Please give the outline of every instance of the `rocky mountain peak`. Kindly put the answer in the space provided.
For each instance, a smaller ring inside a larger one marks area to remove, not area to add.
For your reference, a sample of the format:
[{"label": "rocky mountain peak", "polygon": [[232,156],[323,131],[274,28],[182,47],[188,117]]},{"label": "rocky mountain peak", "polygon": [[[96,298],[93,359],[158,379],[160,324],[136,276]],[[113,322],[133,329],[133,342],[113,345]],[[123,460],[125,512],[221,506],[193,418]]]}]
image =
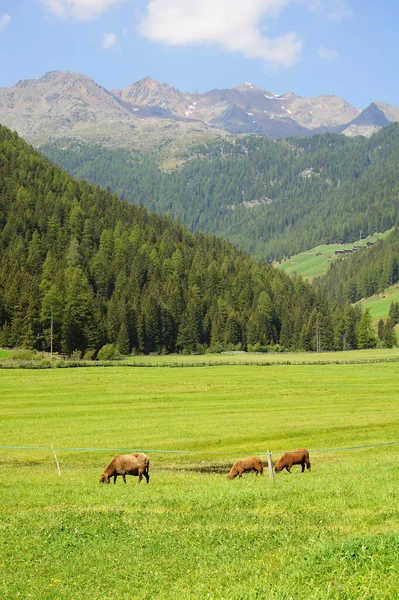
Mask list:
[{"label": "rocky mountain peak", "polygon": [[107,90],[87,76],[67,71],[50,71],[40,78],[20,81],[12,88],[0,88],[0,121],[18,132],[30,142],[39,145],[57,137],[77,137],[111,145],[131,145],[140,135],[146,144],[148,135],[153,136],[155,141],[182,135],[187,131],[206,132],[207,136],[240,133],[255,133],[272,138],[309,135],[327,131],[343,132],[349,135],[370,135],[379,128],[399,119],[399,107],[373,101],[363,112],[336,95],[322,95],[311,98],[298,96],[291,92],[280,94],[268,91],[249,82],[244,82],[234,88],[214,89],[204,93],[184,93],[167,83],[161,83],[148,76],[122,89]]},{"label": "rocky mountain peak", "polygon": [[122,101],[134,107],[158,107],[163,110],[180,117],[186,115],[188,101],[185,95],[177,89],[166,83],[160,83],[147,76],[121,90],[111,90]]}]

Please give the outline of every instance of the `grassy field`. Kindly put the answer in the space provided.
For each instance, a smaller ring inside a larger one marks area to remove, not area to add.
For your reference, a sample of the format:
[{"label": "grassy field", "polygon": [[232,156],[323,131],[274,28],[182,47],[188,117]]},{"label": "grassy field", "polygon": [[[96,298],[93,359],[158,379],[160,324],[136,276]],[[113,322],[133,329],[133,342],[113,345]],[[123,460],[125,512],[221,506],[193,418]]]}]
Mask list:
[{"label": "grassy field", "polygon": [[122,363],[153,366],[194,365],[236,365],[252,363],[256,365],[285,364],[342,363],[356,362],[393,361],[399,360],[399,347],[390,349],[369,349],[365,350],[315,353],[309,352],[259,353],[234,352],[219,354],[191,355],[176,355],[134,356],[125,358]]},{"label": "grassy field", "polygon": [[0,348],[0,360],[3,359],[7,359],[11,357],[12,356],[12,352],[13,351]]},{"label": "grassy field", "polygon": [[290,275],[296,274],[300,275],[304,278],[310,280],[327,272],[331,260],[336,260],[335,255],[335,250],[341,250],[345,248],[350,249],[357,245],[364,245],[368,242],[374,242],[387,236],[391,230],[373,235],[361,240],[346,244],[339,244],[321,245],[306,251],[290,257],[280,263],[276,263],[275,266]]},{"label": "grassy field", "polygon": [[[397,567],[399,559],[399,445],[358,447],[398,441],[397,367],[395,363],[358,364],[239,366],[131,369],[127,367],[0,371],[2,428],[0,462],[0,588],[4,599],[98,600],[182,598],[306,600],[325,599],[355,600],[362,598],[374,600],[399,598]],[[283,452],[303,445],[311,450],[312,472],[278,473],[274,481],[248,474],[241,480],[227,481],[228,466],[238,457],[271,450],[275,459]],[[98,479],[105,465],[117,451],[147,449],[151,462],[151,484],[138,486],[135,478],[128,478],[128,485],[99,486]],[[62,470],[59,478],[50,446],[54,445]],[[3,446],[34,446],[44,448],[7,448]]]},{"label": "grassy field", "polygon": [[399,302],[399,283],[389,287],[384,292],[371,297],[360,301],[363,308],[368,308],[371,314],[374,321],[378,323],[378,320],[387,316],[392,302]]}]

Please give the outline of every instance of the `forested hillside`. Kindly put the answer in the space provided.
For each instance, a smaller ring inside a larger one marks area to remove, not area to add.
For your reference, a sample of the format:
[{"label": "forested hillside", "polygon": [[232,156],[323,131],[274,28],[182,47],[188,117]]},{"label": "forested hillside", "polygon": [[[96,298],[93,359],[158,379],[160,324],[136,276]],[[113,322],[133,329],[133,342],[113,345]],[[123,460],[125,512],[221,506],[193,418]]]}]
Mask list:
[{"label": "forested hillside", "polygon": [[294,254],[322,243],[348,242],[389,228],[398,223],[399,205],[399,124],[393,124],[370,138],[349,138],[334,133],[305,138],[293,138],[277,142],[257,136],[238,136],[227,141],[194,147],[190,156],[184,156],[184,165],[170,173],[163,173],[157,168],[156,159],[126,150],[112,150],[77,143],[66,148],[61,145],[43,147],[43,152],[75,177],[83,178],[110,190],[134,204],[142,204],[151,210],[166,213],[188,225],[190,229],[222,235],[257,258],[271,260]]},{"label": "forested hillside", "polygon": [[371,249],[360,249],[352,254],[331,263],[328,272],[323,276],[314,280],[315,287],[327,295],[334,301],[341,301],[348,300],[353,303],[382,291],[399,281],[399,229],[395,228],[385,240],[378,240]]},{"label": "forested hillside", "polygon": [[286,349],[329,349],[342,346],[342,327],[350,333],[353,346],[362,345],[362,316],[359,310],[344,306],[335,309],[307,284],[290,278],[267,264],[260,264],[228,243],[209,235],[191,233],[168,218],[148,213],[145,208],[132,206],[106,191],[94,187],[82,181],[76,181],[46,160],[8,129],[0,126],[0,345],[49,349],[52,323],[55,349],[68,353],[94,351],[108,343],[115,344],[121,352],[197,352],[207,347],[215,349],[272,347],[277,344]]}]

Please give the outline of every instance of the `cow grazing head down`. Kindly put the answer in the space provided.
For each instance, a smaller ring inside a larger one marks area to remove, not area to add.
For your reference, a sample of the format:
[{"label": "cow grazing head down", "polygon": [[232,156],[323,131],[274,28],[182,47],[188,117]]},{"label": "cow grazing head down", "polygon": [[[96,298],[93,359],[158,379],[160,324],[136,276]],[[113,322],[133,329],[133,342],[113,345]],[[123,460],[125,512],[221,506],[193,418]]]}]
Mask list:
[{"label": "cow grazing head down", "polygon": [[294,451],[285,453],[278,461],[274,468],[276,472],[280,472],[284,469],[291,473],[291,467],[294,465],[301,465],[303,473],[305,469],[305,465],[308,470],[312,469],[311,468],[311,464],[309,458],[309,452],[305,448],[301,448]]},{"label": "cow grazing head down", "polygon": [[115,484],[118,476],[121,476],[125,484],[126,482],[126,475],[138,476],[138,483],[140,483],[144,475],[147,483],[149,483],[149,466],[150,462],[148,456],[143,453],[131,453],[133,454],[116,455],[105,469],[99,480],[100,483],[109,483],[112,476]]},{"label": "cow grazing head down", "polygon": [[239,459],[235,462],[228,475],[228,479],[233,479],[237,476],[241,478],[243,473],[246,472],[254,471],[258,474],[263,474],[263,466],[262,462],[260,458],[256,456],[251,456],[243,459]]}]

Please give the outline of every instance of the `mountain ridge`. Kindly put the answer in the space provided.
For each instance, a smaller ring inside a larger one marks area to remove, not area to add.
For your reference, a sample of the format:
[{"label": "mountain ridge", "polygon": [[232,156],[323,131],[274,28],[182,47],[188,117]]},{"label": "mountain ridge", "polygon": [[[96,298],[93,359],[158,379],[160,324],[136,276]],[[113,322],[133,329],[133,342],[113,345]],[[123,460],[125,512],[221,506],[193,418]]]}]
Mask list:
[{"label": "mountain ridge", "polygon": [[99,143],[109,147],[135,147],[151,151],[171,145],[171,153],[175,152],[174,146],[201,142],[201,136],[210,140],[235,134],[259,134],[274,139],[296,136],[305,136],[331,131],[351,135],[370,135],[383,126],[399,120],[399,107],[375,101],[361,111],[336,95],[322,95],[311,98],[304,98],[291,92],[276,94],[245,81],[234,88],[214,89],[204,93],[181,91],[167,83],[159,83],[150,77],[146,77],[123,88],[108,90],[89,77],[68,71],[50,71],[38,79],[20,80],[15,86],[0,89],[0,122],[16,131],[35,147],[61,137]]}]

